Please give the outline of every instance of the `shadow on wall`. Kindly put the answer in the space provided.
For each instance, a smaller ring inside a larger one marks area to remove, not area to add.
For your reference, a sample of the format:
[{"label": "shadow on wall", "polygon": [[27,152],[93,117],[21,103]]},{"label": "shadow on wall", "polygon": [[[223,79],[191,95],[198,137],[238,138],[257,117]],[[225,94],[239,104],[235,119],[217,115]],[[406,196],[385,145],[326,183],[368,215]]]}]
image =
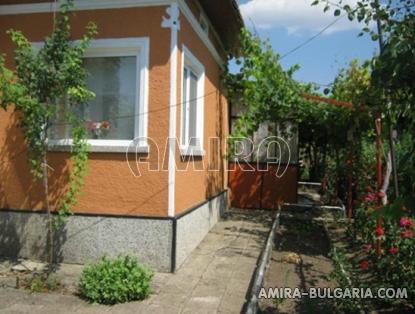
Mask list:
[{"label": "shadow on wall", "polygon": [[0,114],[4,126],[1,151],[0,152],[0,208],[39,208],[42,201],[42,190],[41,182],[36,182],[30,172],[30,168],[27,156],[27,149],[24,144],[24,138],[21,130],[17,127],[19,123],[18,113],[11,113],[2,111]]},{"label": "shadow on wall", "polygon": [[27,221],[23,219],[17,219],[21,221],[16,221],[16,217],[12,217],[11,213],[7,212],[0,212],[0,258],[6,258],[14,260],[21,256],[22,244],[26,240],[23,234]]},{"label": "shadow on wall", "polygon": [[[0,208],[5,209],[14,208],[35,207],[40,201],[41,186],[34,181],[30,173],[30,169],[27,159],[27,148],[23,145],[15,145],[18,143],[23,143],[23,136],[17,127],[18,121],[18,114],[1,111],[1,119],[7,123],[1,123],[5,126],[3,131],[2,146],[0,153]],[[25,244],[27,235],[24,231],[28,222],[22,215],[18,216],[2,210],[0,222],[0,256],[6,256],[15,260],[19,256],[24,242]],[[31,201],[31,195],[37,196],[35,200]]]},{"label": "shadow on wall", "polygon": [[[44,191],[42,181],[34,178],[31,172],[27,151],[22,132],[17,126],[19,125],[18,113],[13,113],[10,115],[6,114],[5,120],[8,121],[4,131],[4,140],[0,154],[0,208],[13,209],[22,209],[39,210],[43,209],[44,197]],[[49,175],[49,199],[52,209],[56,209],[65,193],[69,177],[70,157],[69,153],[62,153],[53,152],[48,153]]]},{"label": "shadow on wall", "polygon": [[[18,126],[19,122],[18,113],[2,112],[1,119],[6,121],[4,131],[3,143],[0,155],[0,256],[15,259],[22,257],[40,259],[45,259],[47,255],[46,247],[47,231],[47,221],[43,209],[44,192],[41,181],[35,179],[31,174],[27,152],[22,133]],[[50,165],[53,170],[50,174],[50,199],[52,208],[56,208],[58,201],[65,194],[65,189],[59,187],[66,186],[68,179],[68,169],[67,158],[58,158],[53,154],[49,154]],[[55,235],[54,243],[57,249],[54,256],[56,261],[61,260],[59,247],[65,240],[65,232],[58,229]],[[32,210],[36,213],[27,213],[27,210]],[[18,212],[25,209],[25,213]]]},{"label": "shadow on wall", "polygon": [[[36,260],[46,261],[47,259],[49,250],[47,222],[45,213],[21,213],[14,211],[0,211],[0,258],[5,258],[13,260],[20,258],[26,258]],[[65,228],[54,230],[53,258],[54,262],[58,263],[63,261],[62,248],[67,238],[67,234]]]},{"label": "shadow on wall", "polygon": [[[225,106],[223,99],[223,94],[217,89],[216,96],[216,104],[215,113],[217,113],[218,117],[215,121],[216,122],[215,129],[216,130],[215,137],[215,141],[212,141],[208,147],[207,169],[208,169],[205,181],[205,199],[208,199],[220,193],[224,188],[224,179],[226,174],[224,168],[223,159],[226,158],[225,153],[225,148],[224,139],[225,133],[223,129],[224,125],[223,107]],[[212,217],[213,209],[213,202],[209,202],[209,217]],[[213,169],[216,171],[211,171]]]}]

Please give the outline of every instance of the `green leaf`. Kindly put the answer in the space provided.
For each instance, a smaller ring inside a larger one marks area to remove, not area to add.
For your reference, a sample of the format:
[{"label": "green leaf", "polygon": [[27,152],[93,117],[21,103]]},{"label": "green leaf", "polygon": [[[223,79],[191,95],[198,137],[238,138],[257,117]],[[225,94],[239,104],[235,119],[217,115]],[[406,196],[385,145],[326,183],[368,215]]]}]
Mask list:
[{"label": "green leaf", "polygon": [[343,6],[343,9],[348,13],[350,13],[351,9],[350,5],[347,5],[347,4]]},{"label": "green leaf", "polygon": [[[28,161],[35,178],[47,180],[44,176],[45,160],[47,165],[47,135],[57,111],[62,109],[62,99],[68,99],[71,105],[82,104],[96,96],[86,88],[86,73],[82,65],[82,58],[91,40],[96,33],[96,27],[93,23],[89,23],[85,34],[77,45],[71,45],[71,39],[70,10],[73,6],[73,0],[67,0],[62,2],[59,13],[56,17],[55,27],[50,35],[44,39],[44,45],[37,53],[33,51],[31,42],[19,30],[11,30],[7,32],[16,46],[15,55],[16,71],[7,70],[4,63],[4,58],[0,56],[0,93],[2,97],[0,104],[5,110],[8,105],[14,104],[15,110],[19,112],[19,124],[22,130],[28,150]],[[88,147],[85,142],[86,133],[82,122],[72,117],[62,123],[73,123],[72,135],[74,142],[74,146],[71,152],[72,166],[69,172],[68,192],[60,201],[56,222],[58,226],[70,212],[71,206],[74,205],[83,185],[83,178],[86,174],[88,153]],[[64,106],[69,118],[72,110]]]}]

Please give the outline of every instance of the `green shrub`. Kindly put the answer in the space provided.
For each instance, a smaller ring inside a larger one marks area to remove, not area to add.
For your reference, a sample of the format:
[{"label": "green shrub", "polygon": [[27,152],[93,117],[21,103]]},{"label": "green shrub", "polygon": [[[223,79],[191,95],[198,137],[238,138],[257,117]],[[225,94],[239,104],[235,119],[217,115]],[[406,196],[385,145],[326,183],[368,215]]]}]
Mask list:
[{"label": "green shrub", "polygon": [[129,256],[119,256],[118,258],[112,259],[104,257],[97,263],[85,267],[81,275],[79,285],[81,295],[92,302],[104,304],[113,304],[145,299],[151,293],[150,284],[154,273],[149,269],[139,264],[136,258]]},{"label": "green shrub", "polygon": [[26,288],[32,292],[45,292],[58,290],[61,286],[61,281],[59,277],[53,276],[49,276],[46,274],[39,274],[35,273],[35,274],[24,281],[24,285]]}]

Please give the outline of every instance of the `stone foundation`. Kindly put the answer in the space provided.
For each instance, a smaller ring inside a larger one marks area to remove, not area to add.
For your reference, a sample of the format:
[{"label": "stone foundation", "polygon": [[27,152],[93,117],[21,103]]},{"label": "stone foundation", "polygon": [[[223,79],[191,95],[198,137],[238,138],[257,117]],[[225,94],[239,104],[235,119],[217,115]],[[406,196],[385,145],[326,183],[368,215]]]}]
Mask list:
[{"label": "stone foundation", "polygon": [[[176,270],[203,239],[220,218],[221,214],[226,210],[227,202],[227,193],[223,192],[217,196],[189,210],[177,217],[156,218],[146,217],[126,217],[87,215],[73,215],[68,218],[64,228],[56,232],[54,238],[56,250],[55,255],[56,261],[68,263],[84,264],[95,261],[105,255],[113,257],[122,254],[136,255],[140,262],[144,263],[159,271],[168,272]],[[45,260],[46,254],[46,238],[47,222],[45,214],[27,211],[13,210],[0,210],[0,256],[13,259],[20,258],[39,260]]]}]

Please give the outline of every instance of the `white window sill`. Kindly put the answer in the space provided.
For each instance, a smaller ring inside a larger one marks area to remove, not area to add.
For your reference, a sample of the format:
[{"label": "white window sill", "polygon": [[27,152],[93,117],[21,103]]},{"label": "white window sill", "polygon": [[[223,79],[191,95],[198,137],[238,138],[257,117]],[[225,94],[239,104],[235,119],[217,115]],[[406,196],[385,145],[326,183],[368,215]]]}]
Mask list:
[{"label": "white window sill", "polygon": [[[124,140],[88,140],[89,148],[88,152],[114,153],[149,153],[149,146],[145,142],[139,143],[138,141]],[[48,150],[51,151],[70,152],[74,143],[71,139],[63,139],[61,140],[50,140],[48,143]]]},{"label": "white window sill", "polygon": [[205,151],[201,148],[197,147],[192,147],[188,146],[190,147],[180,147],[180,150],[181,156],[203,156],[205,155]]}]

